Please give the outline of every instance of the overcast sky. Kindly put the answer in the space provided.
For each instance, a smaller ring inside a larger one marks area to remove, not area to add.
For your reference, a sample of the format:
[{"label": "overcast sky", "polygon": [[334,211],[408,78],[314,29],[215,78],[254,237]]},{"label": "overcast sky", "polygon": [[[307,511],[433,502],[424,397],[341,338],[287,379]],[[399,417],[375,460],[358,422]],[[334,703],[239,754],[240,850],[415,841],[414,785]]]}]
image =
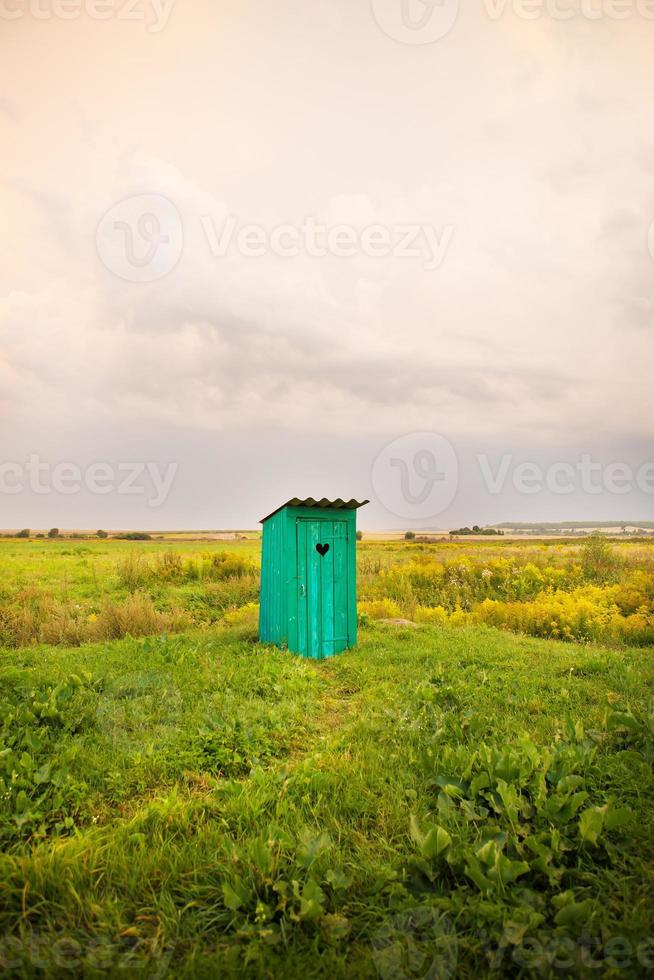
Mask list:
[{"label": "overcast sky", "polygon": [[0,0],[0,527],[249,527],[284,500],[295,495],[369,497],[362,527],[449,526],[506,520],[654,519],[654,403],[652,377],[654,322],[654,5],[634,1],[619,21],[609,1],[567,2],[529,19],[516,3],[481,0],[427,6],[422,0],[176,0],[141,0],[129,9],[103,0]]}]

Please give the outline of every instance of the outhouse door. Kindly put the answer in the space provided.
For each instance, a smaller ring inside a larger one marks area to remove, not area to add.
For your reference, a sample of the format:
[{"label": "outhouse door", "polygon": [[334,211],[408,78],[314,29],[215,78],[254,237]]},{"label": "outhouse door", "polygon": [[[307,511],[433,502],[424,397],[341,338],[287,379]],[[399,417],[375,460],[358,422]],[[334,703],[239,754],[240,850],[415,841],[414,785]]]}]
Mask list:
[{"label": "outhouse door", "polygon": [[349,599],[348,566],[348,522],[341,520],[315,520],[298,518],[296,524],[298,584],[298,631],[299,653],[317,659],[332,655],[348,648],[348,603]]}]

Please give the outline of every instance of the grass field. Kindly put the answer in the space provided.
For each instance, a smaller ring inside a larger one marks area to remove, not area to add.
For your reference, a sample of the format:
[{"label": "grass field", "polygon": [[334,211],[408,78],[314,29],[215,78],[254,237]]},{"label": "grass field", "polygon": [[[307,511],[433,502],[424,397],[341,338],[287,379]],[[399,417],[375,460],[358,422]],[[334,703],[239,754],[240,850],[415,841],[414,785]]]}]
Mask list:
[{"label": "grass field", "polygon": [[109,542],[13,541],[0,542],[0,726],[0,971],[11,976],[115,975],[229,977],[642,976],[654,971],[654,730],[653,691],[654,550],[651,542],[446,542],[430,545],[375,541],[359,543],[360,642],[357,648],[328,661],[309,662],[257,642],[258,542]]}]

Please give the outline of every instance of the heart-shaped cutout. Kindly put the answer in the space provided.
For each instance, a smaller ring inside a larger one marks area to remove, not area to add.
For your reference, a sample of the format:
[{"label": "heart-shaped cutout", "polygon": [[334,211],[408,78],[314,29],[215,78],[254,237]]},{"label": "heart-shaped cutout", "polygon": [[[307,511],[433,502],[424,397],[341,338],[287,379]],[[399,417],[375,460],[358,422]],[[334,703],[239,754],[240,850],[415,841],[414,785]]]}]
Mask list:
[{"label": "heart-shaped cutout", "polygon": [[323,544],[319,543],[315,546],[317,551],[323,557],[329,550],[329,544],[327,543]]}]

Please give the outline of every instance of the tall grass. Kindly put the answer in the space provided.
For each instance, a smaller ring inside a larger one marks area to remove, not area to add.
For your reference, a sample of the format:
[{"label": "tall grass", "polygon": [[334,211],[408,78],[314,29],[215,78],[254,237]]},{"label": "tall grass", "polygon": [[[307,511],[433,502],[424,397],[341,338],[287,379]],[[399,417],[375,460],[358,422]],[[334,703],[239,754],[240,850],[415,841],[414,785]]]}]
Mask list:
[{"label": "tall grass", "polygon": [[87,613],[80,604],[61,600],[33,589],[16,595],[12,601],[0,603],[0,646],[14,648],[40,644],[76,646],[86,642],[117,639],[126,636],[140,636],[166,632],[176,632],[189,627],[192,618],[179,609],[158,610],[149,596],[138,592],[132,594],[122,601],[115,601],[105,596],[97,613]]},{"label": "tall grass", "polygon": [[256,565],[245,556],[221,552],[216,552],[185,558],[175,551],[169,550],[151,560],[138,552],[129,553],[118,562],[117,571],[120,582],[129,589],[141,588],[150,584],[206,581],[210,582],[236,578],[251,577],[256,574]]},{"label": "tall grass", "polygon": [[[654,633],[654,543],[630,542],[615,544],[591,537],[586,542],[509,542],[361,543],[357,544],[359,610],[363,620],[394,618],[451,626],[478,623],[547,638],[618,644],[652,645]],[[149,542],[119,543],[115,559],[110,561],[105,542],[72,549],[51,542],[40,551],[16,553],[0,594],[0,646],[21,647],[37,643],[75,645],[95,639],[176,631],[189,625],[210,626],[234,611],[258,601],[259,581],[255,542],[247,542],[240,551],[215,550],[189,551],[177,546],[160,546]],[[42,562],[47,561],[48,574],[44,576]]]}]

